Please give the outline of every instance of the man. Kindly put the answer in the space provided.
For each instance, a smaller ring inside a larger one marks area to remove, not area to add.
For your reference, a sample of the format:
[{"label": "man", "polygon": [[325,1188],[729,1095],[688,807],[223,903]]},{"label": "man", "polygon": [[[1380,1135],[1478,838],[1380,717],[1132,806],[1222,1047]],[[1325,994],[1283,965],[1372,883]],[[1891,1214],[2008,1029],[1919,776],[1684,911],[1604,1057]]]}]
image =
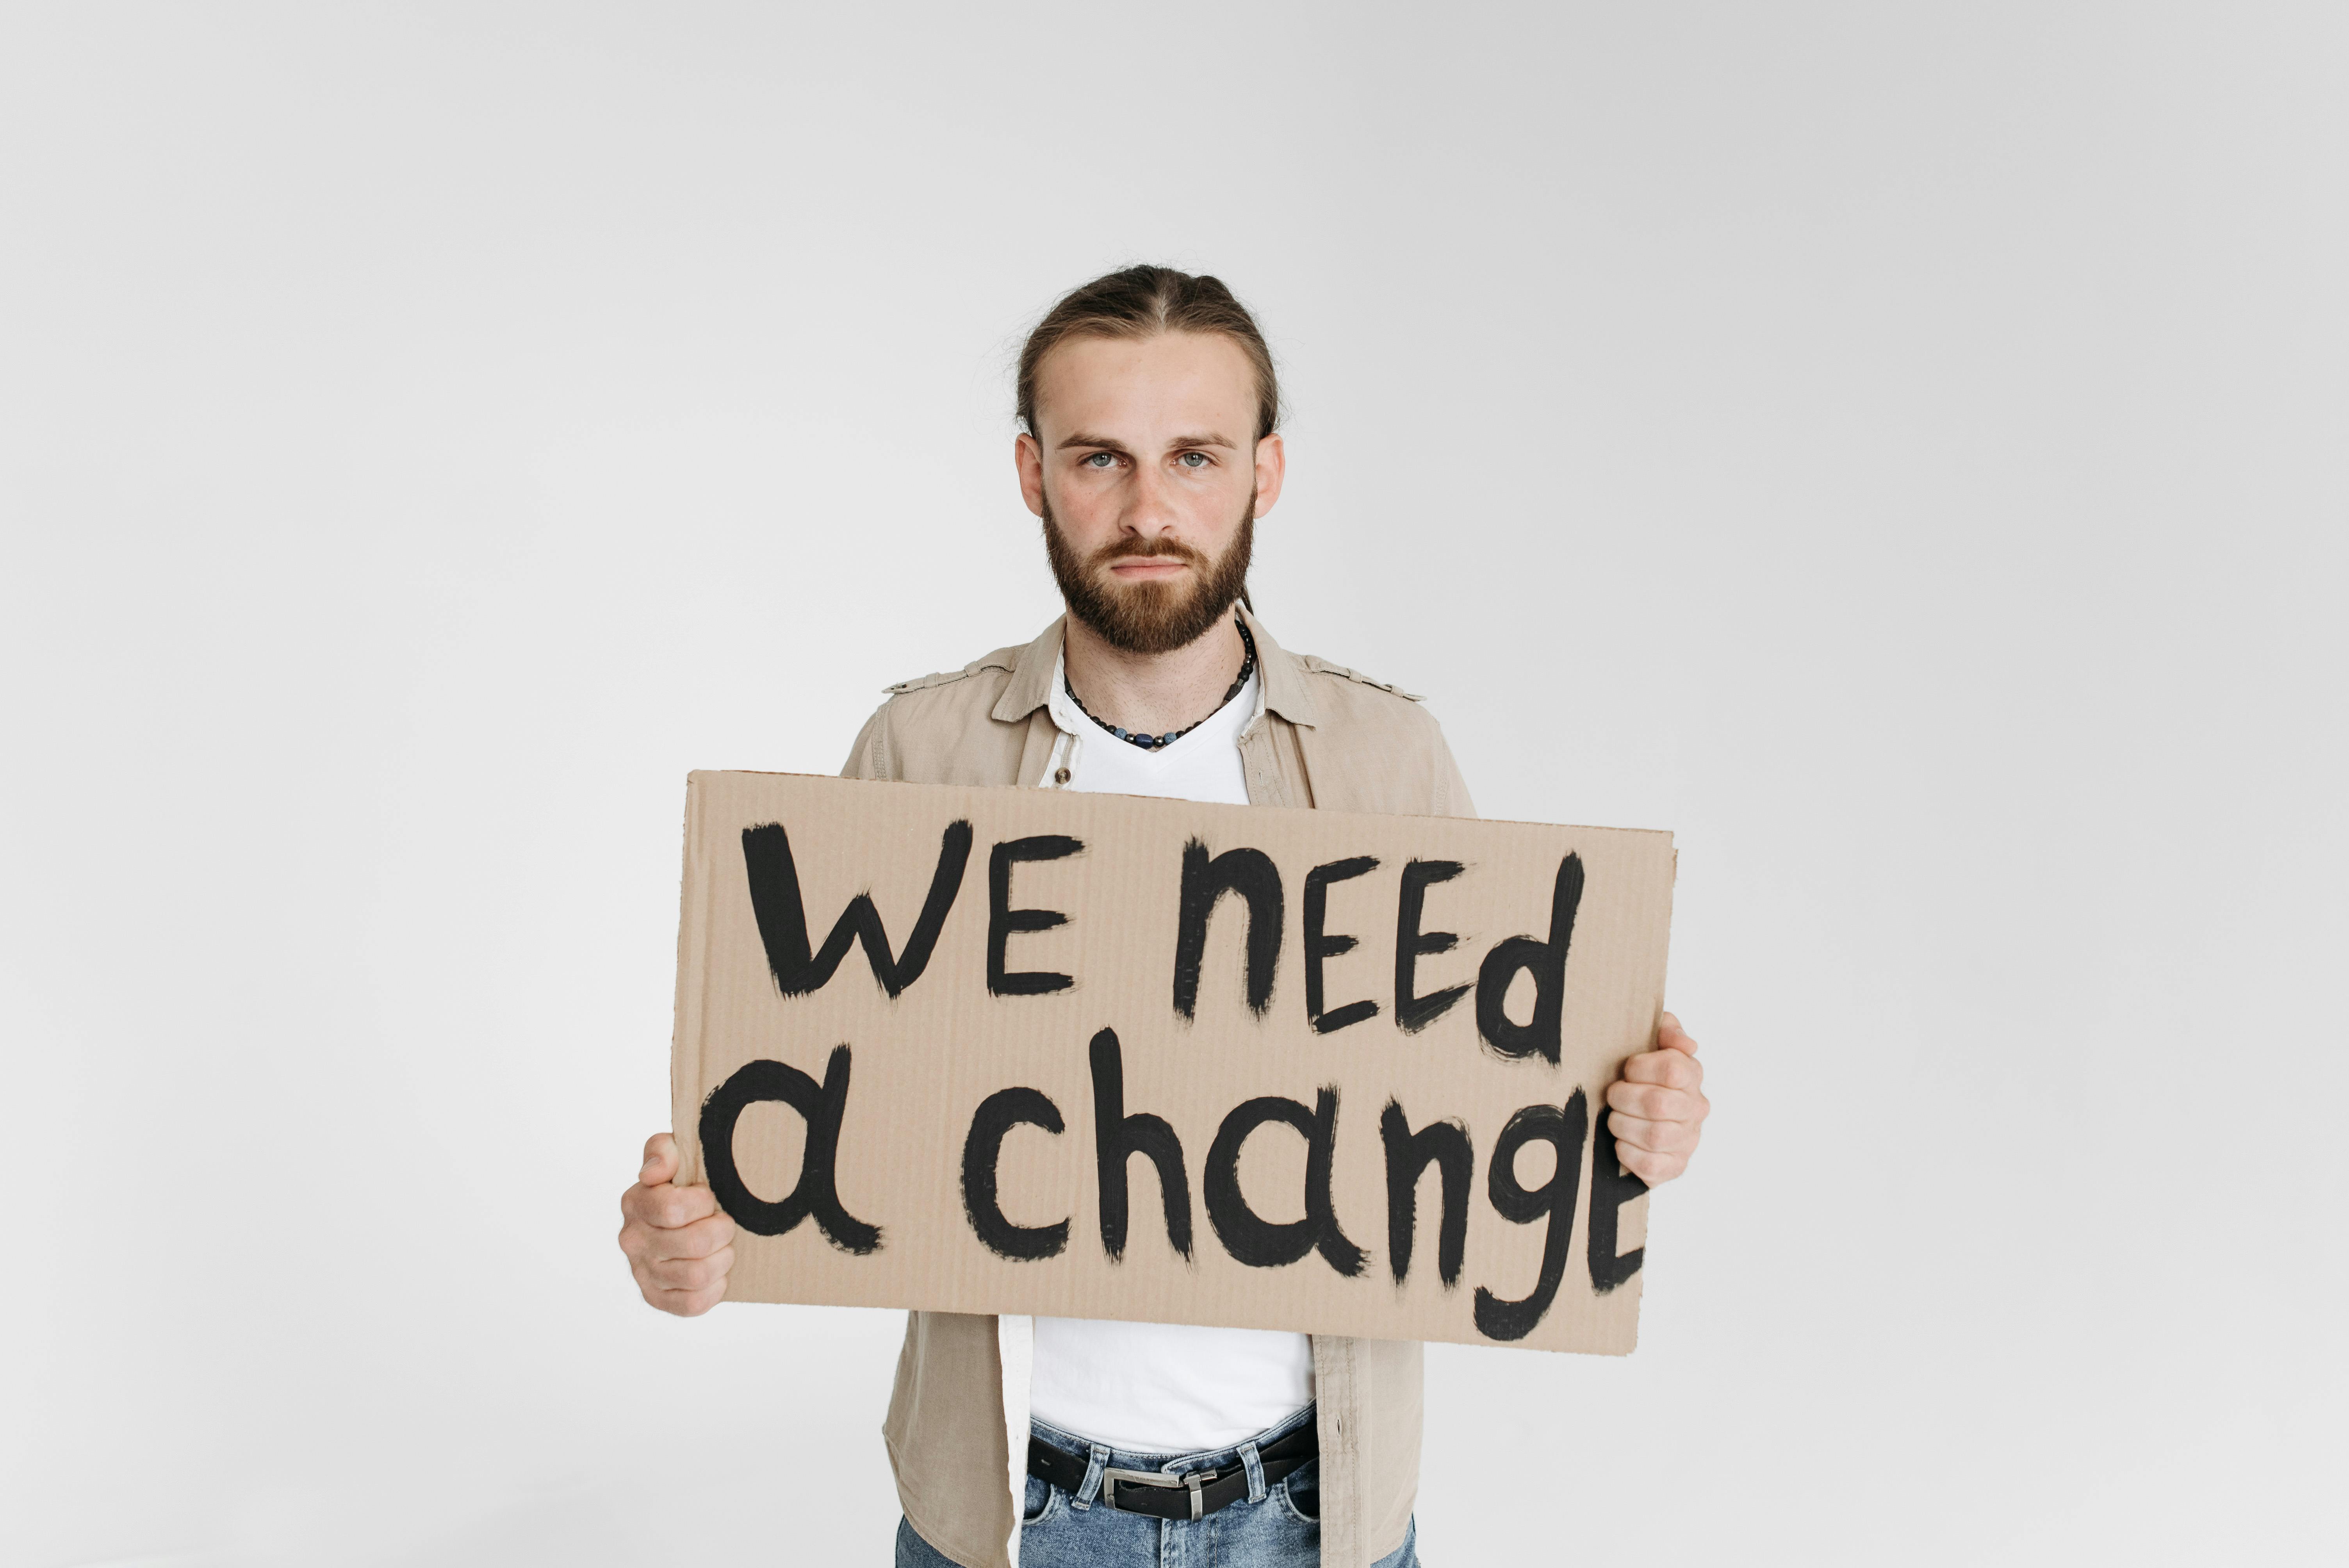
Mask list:
[{"label": "man", "polygon": [[[1435,723],[1415,700],[1341,667],[1279,649],[1247,603],[1253,523],[1277,502],[1286,471],[1274,368],[1257,324],[1216,279],[1137,266],[1100,278],[1062,298],[1030,335],[1019,364],[1016,464],[1069,614],[1033,642],[898,687],[859,735],[845,772],[854,778],[1049,788],[1421,815],[1473,815],[1468,795]],[[885,1430],[903,1506],[899,1568],[1053,1568],[1182,1561],[1262,1568],[1316,1563],[1413,1568],[1421,1401],[1421,1346],[1257,1330],[913,1312]],[[651,1139],[638,1183],[624,1196],[621,1243],[647,1302],[685,1316],[705,1312],[724,1295],[733,1228],[706,1188],[674,1187],[676,1148],[667,1133]],[[1707,1113],[1693,1044],[1667,1013],[1656,1049],[1632,1057],[1607,1096],[1622,1165],[1652,1185],[1682,1172]],[[1188,1491],[1101,1486],[1110,1468],[1216,1474],[1195,1520]],[[1024,1486],[1011,1470],[1014,1436],[1026,1447]]]}]

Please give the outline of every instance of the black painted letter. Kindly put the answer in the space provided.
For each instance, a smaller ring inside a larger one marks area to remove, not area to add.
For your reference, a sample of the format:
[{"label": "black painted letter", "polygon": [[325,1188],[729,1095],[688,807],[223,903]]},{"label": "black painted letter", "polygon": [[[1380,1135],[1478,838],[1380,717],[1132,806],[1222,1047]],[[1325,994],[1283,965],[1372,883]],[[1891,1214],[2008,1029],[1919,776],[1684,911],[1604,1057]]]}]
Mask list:
[{"label": "black painted letter", "polygon": [[1058,1136],[1064,1129],[1059,1109],[1048,1097],[1032,1088],[1016,1087],[998,1091],[980,1103],[966,1139],[962,1160],[962,1189],[965,1211],[975,1234],[997,1255],[1017,1262],[1056,1257],[1067,1245],[1071,1224],[1066,1219],[1047,1226],[1020,1226],[1006,1219],[999,1203],[998,1170],[1003,1140],[1011,1127],[1023,1123],[1039,1126]]},{"label": "black painted letter", "polygon": [[[847,1213],[837,1197],[835,1183],[840,1130],[850,1080],[851,1049],[844,1043],[832,1050],[822,1087],[805,1073],[777,1060],[757,1059],[745,1064],[707,1097],[699,1117],[698,1133],[709,1185],[723,1209],[743,1229],[760,1236],[785,1234],[812,1213],[827,1241],[839,1249],[863,1256],[880,1247],[883,1231]],[[751,1193],[740,1176],[733,1154],[734,1132],[740,1115],[750,1104],[775,1100],[793,1106],[807,1123],[801,1173],[791,1193],[771,1202]]]},{"label": "black painted letter", "polygon": [[1308,1019],[1317,1033],[1330,1033],[1376,1016],[1379,1005],[1366,999],[1325,1011],[1323,960],[1351,951],[1358,944],[1351,934],[1324,934],[1328,887],[1329,883],[1358,877],[1377,867],[1378,860],[1362,855],[1318,866],[1308,874],[1303,895],[1305,985]]},{"label": "black painted letter", "polygon": [[1260,1017],[1269,1006],[1282,935],[1284,917],[1283,892],[1278,869],[1268,855],[1252,848],[1237,848],[1211,859],[1206,846],[1195,838],[1185,844],[1183,859],[1177,940],[1173,977],[1173,1008],[1187,1020],[1195,1016],[1209,915],[1225,892],[1239,892],[1247,906],[1246,987],[1248,1006]]},{"label": "black painted letter", "polygon": [[1438,1166],[1442,1207],[1438,1259],[1439,1278],[1445,1288],[1455,1286],[1463,1264],[1468,1205],[1474,1177],[1474,1150],[1465,1126],[1457,1121],[1437,1121],[1413,1134],[1401,1104],[1391,1099],[1381,1114],[1381,1128],[1385,1153],[1389,1202],[1388,1229],[1392,1274],[1398,1284],[1406,1280],[1413,1250],[1418,1179],[1429,1162]]},{"label": "black painted letter", "polygon": [[[1338,1096],[1334,1087],[1319,1089],[1315,1109],[1309,1112],[1300,1102],[1278,1097],[1262,1097],[1244,1102],[1224,1119],[1211,1148],[1205,1173],[1205,1202],[1209,1220],[1228,1253],[1242,1264],[1260,1267],[1286,1266],[1317,1248],[1334,1270],[1348,1278],[1361,1274],[1367,1255],[1341,1233],[1334,1211],[1331,1183]],[[1278,1224],[1265,1221],[1248,1207],[1238,1183],[1237,1168],[1242,1145],[1251,1131],[1274,1121],[1292,1128],[1309,1140],[1304,1219]]]},{"label": "black painted letter", "polygon": [[1149,1113],[1124,1113],[1121,1047],[1114,1031],[1104,1027],[1094,1036],[1088,1048],[1092,1077],[1101,1237],[1105,1253],[1112,1262],[1122,1261],[1128,1233],[1129,1209],[1128,1162],[1135,1152],[1147,1156],[1157,1171],[1168,1237],[1174,1251],[1187,1261],[1192,1257],[1193,1236],[1191,1202],[1182,1149],[1176,1134],[1164,1119]]},{"label": "black painted letter", "polygon": [[1398,905],[1395,969],[1396,1024],[1407,1033],[1418,1032],[1450,1009],[1469,988],[1464,983],[1423,996],[1415,995],[1415,966],[1418,957],[1451,951],[1460,940],[1455,933],[1420,931],[1427,887],[1456,878],[1465,869],[1459,861],[1414,860],[1408,861],[1402,872]]},{"label": "black painted letter", "polygon": [[1593,1169],[1588,1242],[1588,1265],[1595,1292],[1605,1295],[1638,1273],[1642,1264],[1644,1247],[1618,1255],[1619,1208],[1650,1189],[1643,1180],[1621,1168],[1610,1123],[1610,1108],[1601,1107],[1596,1119],[1593,1133]]},{"label": "black painted letter", "polygon": [[[1580,1161],[1588,1127],[1588,1107],[1583,1092],[1578,1087],[1563,1108],[1532,1105],[1512,1115],[1492,1152],[1488,1171],[1488,1198],[1497,1213],[1513,1223],[1526,1224],[1547,1216],[1547,1224],[1537,1281],[1530,1295],[1517,1301],[1501,1300],[1482,1285],[1475,1293],[1474,1319],[1479,1332],[1498,1342],[1522,1339],[1537,1326],[1551,1305],[1562,1279],[1580,1180]],[[1516,1180],[1513,1163],[1520,1149],[1531,1141],[1549,1141],[1556,1156],[1556,1170],[1541,1188],[1528,1192]]]},{"label": "black painted letter", "polygon": [[836,922],[820,951],[811,954],[804,904],[786,830],[773,822],[745,829],[741,836],[747,876],[755,918],[777,987],[785,995],[806,995],[824,985],[833,976],[853,940],[861,940],[875,979],[893,999],[918,979],[931,958],[944,922],[958,892],[972,843],[973,830],[968,821],[956,820],[946,828],[932,883],[902,955],[893,958],[884,925],[869,893],[857,893]]},{"label": "black painted letter", "polygon": [[[1477,984],[1476,1014],[1479,1034],[1493,1049],[1506,1057],[1522,1057],[1540,1054],[1555,1066],[1561,1060],[1564,972],[1576,912],[1583,890],[1584,873],[1578,855],[1569,853],[1562,861],[1556,877],[1547,941],[1516,935],[1496,944],[1481,964]],[[1520,1026],[1507,1017],[1504,999],[1517,971],[1529,971],[1536,985],[1536,1003],[1531,1021]]]},{"label": "black painted letter", "polygon": [[1013,934],[1046,931],[1066,923],[1069,916],[1055,910],[1009,908],[1011,870],[1013,863],[1054,860],[1076,854],[1085,849],[1081,841],[1063,835],[1040,835],[996,844],[989,856],[989,913],[988,959],[988,987],[994,995],[1027,995],[1058,992],[1074,985],[1071,975],[1051,972],[1006,972],[1008,941]]}]

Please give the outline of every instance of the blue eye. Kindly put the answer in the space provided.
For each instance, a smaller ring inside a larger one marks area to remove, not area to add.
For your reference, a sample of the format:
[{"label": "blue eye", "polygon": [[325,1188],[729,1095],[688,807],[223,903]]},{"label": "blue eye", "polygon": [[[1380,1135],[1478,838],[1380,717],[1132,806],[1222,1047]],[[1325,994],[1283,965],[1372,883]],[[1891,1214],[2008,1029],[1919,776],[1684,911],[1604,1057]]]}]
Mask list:
[{"label": "blue eye", "polygon": [[1107,452],[1096,452],[1082,459],[1082,465],[1099,469],[1113,467],[1116,459],[1114,454]]},{"label": "blue eye", "polygon": [[1184,465],[1195,470],[1207,466],[1210,460],[1202,453],[1194,451],[1182,454],[1178,460]]}]

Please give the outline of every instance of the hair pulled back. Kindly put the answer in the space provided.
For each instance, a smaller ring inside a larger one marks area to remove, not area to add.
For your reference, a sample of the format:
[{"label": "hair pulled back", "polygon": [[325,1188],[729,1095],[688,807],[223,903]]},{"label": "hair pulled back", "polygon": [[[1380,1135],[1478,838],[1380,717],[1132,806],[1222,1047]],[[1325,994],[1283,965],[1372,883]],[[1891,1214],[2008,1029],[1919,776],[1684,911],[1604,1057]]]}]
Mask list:
[{"label": "hair pulled back", "polygon": [[1255,438],[1260,440],[1278,428],[1280,410],[1277,375],[1267,343],[1253,316],[1219,279],[1143,263],[1110,273],[1071,290],[1050,309],[1028,336],[1019,360],[1016,390],[1018,417],[1030,434],[1039,434],[1036,406],[1038,369],[1050,350],[1071,337],[1143,338],[1169,331],[1221,335],[1234,341],[1246,354],[1253,370],[1258,407]]}]

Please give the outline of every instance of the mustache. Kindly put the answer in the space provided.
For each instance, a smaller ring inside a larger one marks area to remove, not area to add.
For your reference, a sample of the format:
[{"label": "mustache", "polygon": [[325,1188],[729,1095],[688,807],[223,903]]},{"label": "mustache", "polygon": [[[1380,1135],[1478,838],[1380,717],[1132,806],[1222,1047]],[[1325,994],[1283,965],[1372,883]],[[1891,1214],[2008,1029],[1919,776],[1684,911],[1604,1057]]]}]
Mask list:
[{"label": "mustache", "polygon": [[1211,563],[1202,552],[1177,540],[1162,536],[1152,540],[1129,536],[1113,542],[1096,550],[1087,561],[1088,567],[1098,567],[1121,559],[1172,558],[1203,568]]}]

